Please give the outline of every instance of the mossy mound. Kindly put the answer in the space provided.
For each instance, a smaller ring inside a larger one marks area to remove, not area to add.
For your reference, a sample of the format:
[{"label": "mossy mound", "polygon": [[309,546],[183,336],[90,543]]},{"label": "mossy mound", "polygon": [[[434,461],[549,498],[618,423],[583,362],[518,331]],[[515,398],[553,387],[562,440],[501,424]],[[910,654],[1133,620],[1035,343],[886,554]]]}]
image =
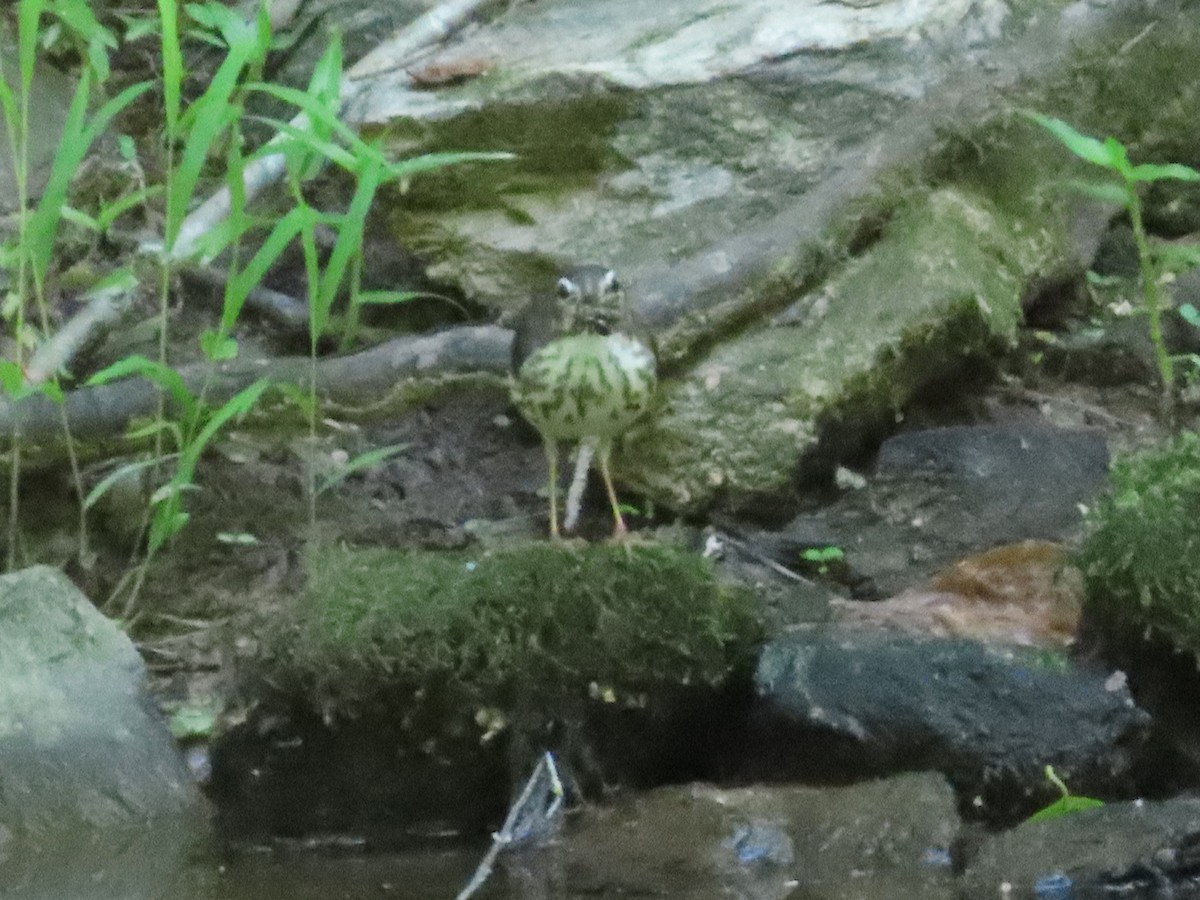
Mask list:
[{"label": "mossy mound", "polygon": [[710,565],[689,551],[667,546],[561,546],[535,544],[487,553],[428,553],[324,546],[311,551],[309,588],[297,604],[294,621],[267,644],[271,680],[298,689],[326,708],[349,712],[411,698],[446,701],[478,709],[595,693],[618,697],[672,685],[720,685],[736,668],[749,668],[758,629],[747,595],[717,585]]},{"label": "mossy mound", "polygon": [[1161,635],[1178,649],[1200,655],[1200,436],[1189,433],[1176,438],[1169,446],[1126,457],[1113,466],[1111,492],[1094,507],[1079,558],[1085,576],[1087,613],[1114,638],[1138,638],[1149,629]]}]

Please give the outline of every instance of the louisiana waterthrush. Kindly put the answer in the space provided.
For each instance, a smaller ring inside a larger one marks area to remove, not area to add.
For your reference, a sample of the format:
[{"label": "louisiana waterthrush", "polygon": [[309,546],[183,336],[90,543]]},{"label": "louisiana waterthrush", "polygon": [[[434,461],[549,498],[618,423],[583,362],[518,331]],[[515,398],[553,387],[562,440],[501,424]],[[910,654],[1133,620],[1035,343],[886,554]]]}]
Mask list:
[{"label": "louisiana waterthrush", "polygon": [[617,537],[627,532],[610,476],[610,458],[615,441],[649,410],[658,385],[653,340],[639,323],[614,271],[604,266],[588,265],[572,269],[558,279],[555,293],[536,296],[518,318],[512,350],[513,402],[542,437],[549,467],[549,516],[551,537],[559,537],[557,501],[559,442],[578,442],[584,463],[594,455],[612,508]]}]

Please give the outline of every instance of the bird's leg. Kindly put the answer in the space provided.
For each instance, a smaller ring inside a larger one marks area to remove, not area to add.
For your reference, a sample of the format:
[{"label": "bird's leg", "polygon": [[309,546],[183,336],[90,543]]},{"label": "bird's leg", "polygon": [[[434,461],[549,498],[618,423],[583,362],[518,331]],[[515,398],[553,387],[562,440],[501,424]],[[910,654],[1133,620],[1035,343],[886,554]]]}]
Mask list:
[{"label": "bird's leg", "polygon": [[587,485],[587,479],[594,453],[594,444],[586,439],[579,444],[576,458],[574,473],[566,499],[563,529],[568,532],[572,532],[576,528],[582,510],[583,494]]},{"label": "bird's leg", "polygon": [[596,448],[596,452],[602,477],[614,517],[615,524],[613,537],[618,539],[623,537],[629,532],[620,511],[619,503],[614,490],[609,468],[609,459],[611,451],[611,443],[603,442]]},{"label": "bird's leg", "polygon": [[557,506],[558,471],[558,449],[556,441],[544,438],[544,446],[548,464],[549,477],[548,482],[550,537],[556,540],[560,537],[558,525]]}]

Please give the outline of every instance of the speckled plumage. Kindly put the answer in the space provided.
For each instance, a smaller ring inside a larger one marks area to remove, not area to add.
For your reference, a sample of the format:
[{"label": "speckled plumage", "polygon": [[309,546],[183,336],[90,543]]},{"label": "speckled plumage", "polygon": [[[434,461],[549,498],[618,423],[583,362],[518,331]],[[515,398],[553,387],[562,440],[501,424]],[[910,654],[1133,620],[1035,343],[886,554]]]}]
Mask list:
[{"label": "speckled plumage", "polygon": [[585,266],[570,271],[558,281],[558,297],[535,297],[518,322],[513,347],[513,402],[543,437],[550,470],[550,526],[553,537],[558,535],[557,498],[558,442],[579,442],[593,451],[609,496],[618,535],[625,531],[609,472],[609,460],[614,442],[650,409],[657,387],[656,363],[651,339],[639,325],[612,270],[599,266]]}]

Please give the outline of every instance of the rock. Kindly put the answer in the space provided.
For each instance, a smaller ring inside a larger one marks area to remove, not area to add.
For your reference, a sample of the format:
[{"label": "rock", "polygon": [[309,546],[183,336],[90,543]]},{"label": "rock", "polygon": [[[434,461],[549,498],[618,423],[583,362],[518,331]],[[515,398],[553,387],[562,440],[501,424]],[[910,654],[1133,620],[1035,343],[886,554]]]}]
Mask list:
[{"label": "rock", "polygon": [[912,896],[937,900],[954,896],[948,850],[959,825],[952,793],[942,777],[925,772],[845,787],[756,786],[729,790],[702,784],[663,788],[622,798],[610,807],[591,809],[562,834],[558,845],[547,850],[543,867],[552,883],[554,872],[569,872],[571,893],[642,896],[678,895],[703,900],[727,897],[785,898],[790,896],[878,898]]},{"label": "rock", "polygon": [[769,643],[763,650],[756,676],[763,760],[798,775],[881,773],[899,768],[936,769],[945,773],[977,814],[998,821],[1029,814],[1054,791],[1044,780],[1044,766],[1051,763],[1074,792],[1112,794],[1123,781],[1148,728],[1148,717],[1134,703],[1123,678],[1072,665],[1064,657],[1039,651],[992,647],[968,641],[917,637],[843,626],[797,632]]},{"label": "rock", "polygon": [[1109,457],[1104,433],[1098,429],[1067,429],[1034,424],[959,426],[908,432],[887,439],[880,448],[877,469],[866,490],[847,493],[819,513],[799,516],[776,534],[776,560],[785,565],[793,564],[797,554],[812,546],[841,547],[858,597],[883,598],[920,584],[936,572],[981,549],[1031,539],[1062,541],[1076,537],[1082,529],[1082,506],[1091,503],[1106,483]]},{"label": "rock", "polygon": [[1040,822],[1029,822],[986,840],[962,876],[962,897],[978,898],[1034,896],[1035,885],[1053,880],[1071,886],[1075,897],[1099,898],[1195,896],[1196,845],[1200,842],[1200,801],[1182,798],[1159,803],[1140,801],[1112,804]]},{"label": "rock", "polygon": [[1067,566],[1065,548],[1059,543],[1032,540],[998,547],[959,561],[936,575],[929,585],[908,590],[880,602],[836,601],[839,620],[863,623],[870,622],[924,635],[965,638],[1031,647],[1066,648],[1077,639],[1082,603],[1082,580],[1077,570]]},{"label": "rock", "polygon": [[[0,577],[0,758],[4,761],[0,789],[0,884],[9,884],[88,883],[92,872],[110,865],[128,845],[149,841],[154,847],[155,866],[194,843],[201,833],[204,804],[183,760],[144,686],[144,666],[130,639],[105,617],[56,569],[37,567]],[[110,851],[90,858],[96,867],[79,874],[77,853],[94,853],[99,845]],[[93,896],[69,891],[59,894],[50,891],[46,896]]]},{"label": "rock", "polygon": [[1024,241],[1021,226],[999,208],[968,193],[942,190],[900,215],[869,253],[852,262],[814,298],[806,321],[796,326],[755,329],[710,352],[685,376],[664,386],[663,410],[642,429],[629,435],[622,471],[627,481],[678,509],[702,509],[732,495],[736,506],[761,510],[765,496],[776,509],[786,509],[788,493],[798,478],[833,470],[829,461],[860,445],[920,392],[961,379],[965,369],[1015,340],[1023,284],[1053,251],[1049,245]]},{"label": "rock", "polygon": [[[629,0],[528,3],[440,47],[414,67],[386,56],[358,68],[366,89],[346,107],[365,123],[424,133],[429,149],[464,146],[514,151],[512,167],[472,166],[414,181],[415,201],[393,218],[399,243],[432,261],[427,275],[486,305],[511,313],[563,261],[599,260],[616,265],[645,319],[661,333],[663,371],[688,369],[666,383],[664,409],[615,461],[620,479],[674,510],[763,511],[765,496],[782,518],[797,478],[824,474],[895,427],[896,414],[925,389],[957,385],[1011,340],[1029,284],[1082,271],[1079,243],[1042,186],[1072,164],[1069,153],[1030,152],[1029,124],[989,118],[999,90],[1063,62],[1073,45],[1091,40],[1110,13],[1081,4],[1049,21],[997,3],[924,0],[893,9],[877,4],[799,4],[782,8],[765,0],[669,0],[648,12]],[[1105,38],[1118,48],[1131,37],[1124,22]],[[1183,40],[1175,52],[1182,60],[1193,46]],[[1150,116],[1168,103],[1142,104]],[[1033,95],[1023,105],[1050,105]]]},{"label": "rock", "polygon": [[1033,424],[958,426],[903,433],[886,440],[880,450],[876,476],[891,483],[920,481],[922,487],[943,495],[920,510],[920,527],[943,538],[968,534],[973,543],[984,545],[1034,538],[1057,539],[1073,535],[1081,524],[1080,504],[1091,500],[1106,480],[1109,456],[1104,433],[1098,429],[1062,429]]},{"label": "rock", "polygon": [[[29,181],[27,188],[30,198],[37,199],[49,177],[51,164],[60,139],[75,86],[71,78],[49,65],[43,63],[36,66],[30,92],[30,107],[33,112],[30,118],[29,153]],[[17,195],[13,164],[10,154],[11,145],[4,117],[0,114],[0,213],[9,213],[15,208]],[[0,27],[0,76],[16,91],[19,85],[15,40],[9,32]]]}]

